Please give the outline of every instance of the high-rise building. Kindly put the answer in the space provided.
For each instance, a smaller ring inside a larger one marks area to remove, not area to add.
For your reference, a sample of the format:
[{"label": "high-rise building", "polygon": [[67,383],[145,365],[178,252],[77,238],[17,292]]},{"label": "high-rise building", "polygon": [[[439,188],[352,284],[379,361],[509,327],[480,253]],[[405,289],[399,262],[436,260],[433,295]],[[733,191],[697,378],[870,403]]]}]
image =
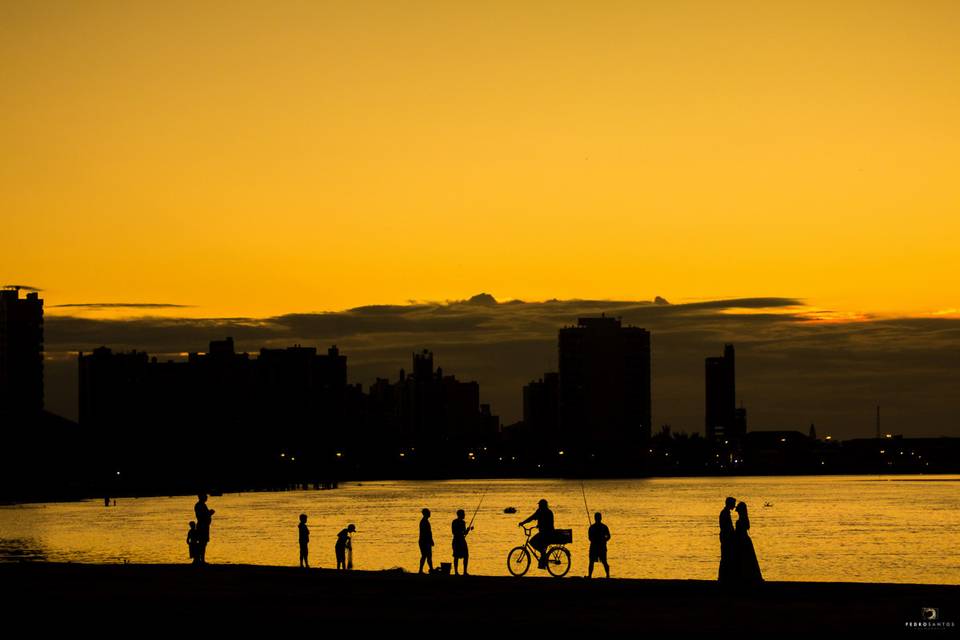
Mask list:
[{"label": "high-rise building", "polygon": [[651,389],[650,334],[645,328],[623,327],[619,319],[602,316],[598,318],[579,318],[577,326],[562,328],[559,332],[559,371],[561,439],[570,445],[614,446],[649,439],[651,431]]},{"label": "high-rise building", "polygon": [[0,290],[0,414],[15,415],[39,415],[44,406],[43,356],[44,348],[43,315],[43,301],[35,291],[28,292],[25,297],[20,297],[20,286]]},{"label": "high-rise building", "polygon": [[312,465],[344,444],[353,435],[354,415],[348,413],[345,404],[354,391],[347,387],[347,359],[333,346],[322,356],[315,348],[298,346],[281,349],[261,349],[257,359],[235,351],[232,338],[211,341],[207,353],[191,352],[187,360],[159,362],[144,352],[116,353],[104,346],[79,356],[79,391],[80,423],[88,437],[95,442],[99,466],[129,473],[132,468],[145,477],[164,477],[167,468],[180,465],[184,480],[205,477],[252,477],[282,455]]},{"label": "high-rise building", "polygon": [[462,382],[452,375],[445,375],[442,368],[434,368],[434,357],[431,351],[424,349],[418,353],[413,353],[412,376],[401,377],[400,385],[406,390],[402,409],[404,426],[403,439],[407,444],[421,447],[426,450],[445,446],[450,443],[475,442],[481,439],[480,398],[478,382]]},{"label": "high-rise building", "polygon": [[542,441],[548,441],[557,437],[559,426],[559,396],[560,390],[559,373],[544,373],[543,378],[531,382],[523,387],[523,422],[528,432]]},{"label": "high-rise building", "polygon": [[746,410],[736,408],[735,356],[733,344],[725,344],[723,357],[709,357],[705,359],[705,429],[707,439],[711,441],[737,441],[746,433]]}]

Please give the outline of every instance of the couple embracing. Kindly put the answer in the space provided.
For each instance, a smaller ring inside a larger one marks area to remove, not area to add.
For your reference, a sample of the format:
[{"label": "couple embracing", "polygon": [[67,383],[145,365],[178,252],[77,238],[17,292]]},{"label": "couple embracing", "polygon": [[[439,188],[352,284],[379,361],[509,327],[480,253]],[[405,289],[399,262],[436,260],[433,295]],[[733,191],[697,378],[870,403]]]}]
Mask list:
[{"label": "couple embracing", "polygon": [[[735,498],[728,497],[719,517],[721,553],[718,581],[730,585],[749,585],[763,582],[762,576],[752,541],[748,534],[750,526],[746,503],[742,502],[738,504]],[[734,509],[738,513],[738,518],[734,527],[731,514]]]}]

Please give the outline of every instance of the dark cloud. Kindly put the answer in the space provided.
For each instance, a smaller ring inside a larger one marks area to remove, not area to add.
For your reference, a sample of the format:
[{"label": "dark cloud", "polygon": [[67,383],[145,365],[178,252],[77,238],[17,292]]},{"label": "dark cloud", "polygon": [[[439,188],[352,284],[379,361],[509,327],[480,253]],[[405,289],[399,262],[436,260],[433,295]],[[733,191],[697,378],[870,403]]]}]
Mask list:
[{"label": "dark cloud", "polygon": [[470,304],[481,305],[496,305],[497,303],[496,299],[491,295],[486,293],[482,293],[473,296],[466,302]]},{"label": "dark cloud", "polygon": [[189,305],[162,303],[70,303],[66,304],[50,305],[51,308],[85,308],[93,310],[121,308],[146,309],[177,308],[189,308],[194,305]]},{"label": "dark cloud", "polygon": [[8,289],[15,289],[34,292],[39,292],[43,291],[43,289],[29,285],[17,284],[9,284],[7,285],[3,285],[3,288]]},{"label": "dark cloud", "polygon": [[370,384],[377,376],[395,378],[400,367],[409,368],[411,351],[430,348],[445,371],[480,382],[483,398],[509,422],[521,417],[523,384],[557,367],[557,329],[577,323],[577,317],[604,314],[652,331],[654,416],[656,424],[671,423],[676,430],[703,430],[703,358],[721,354],[724,342],[734,342],[737,352],[738,394],[747,408],[750,428],[805,428],[814,421],[819,432],[845,437],[872,434],[875,406],[881,404],[886,430],[919,435],[960,434],[960,395],[955,391],[960,381],[960,318],[875,318],[846,322],[822,321],[798,298],[764,297],[671,304],[664,301],[564,300],[498,303],[488,293],[468,300],[363,306],[339,312],[287,314],[269,318],[173,318],[151,317],[103,320],[65,316],[47,316],[48,407],[71,417],[76,415],[76,352],[104,344],[118,350],[140,349],[159,356],[205,350],[209,341],[231,335],[240,350],[255,351],[263,346],[312,345],[323,348],[335,342],[348,357],[351,381]]},{"label": "dark cloud", "polygon": [[286,334],[286,328],[272,321],[241,318],[202,319],[148,317],[117,319],[101,319],[66,316],[48,316],[45,320],[45,335],[47,351],[87,351],[101,345],[106,345],[118,350],[134,349],[165,353],[177,353],[187,351],[204,351],[210,340],[230,334],[241,341],[252,341],[276,339]]}]

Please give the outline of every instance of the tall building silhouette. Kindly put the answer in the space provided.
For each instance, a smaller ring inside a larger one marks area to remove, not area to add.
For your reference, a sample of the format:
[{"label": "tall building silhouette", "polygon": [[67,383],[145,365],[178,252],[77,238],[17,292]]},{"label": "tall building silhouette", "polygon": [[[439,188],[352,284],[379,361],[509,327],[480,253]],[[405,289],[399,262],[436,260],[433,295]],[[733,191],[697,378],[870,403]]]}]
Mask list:
[{"label": "tall building silhouette", "polygon": [[254,394],[263,413],[261,422],[271,421],[277,430],[276,447],[292,448],[295,443],[302,443],[307,450],[319,450],[326,444],[333,447],[345,445],[350,432],[346,429],[347,359],[335,345],[328,348],[326,354],[318,354],[314,347],[295,346],[279,349],[260,348],[259,356],[254,362]]},{"label": "tall building silhouette", "polygon": [[401,439],[406,446],[420,447],[425,451],[433,452],[452,444],[468,444],[475,445],[489,440],[499,430],[499,419],[490,413],[488,405],[485,414],[480,404],[479,384],[474,381],[465,382],[459,380],[453,375],[445,375],[442,368],[434,368],[434,357],[431,351],[424,349],[418,353],[412,353],[412,375],[405,375],[402,370],[398,384],[399,390],[393,397],[400,404],[392,411],[399,415],[402,424]]},{"label": "tall building silhouette", "polygon": [[577,326],[562,328],[559,332],[559,370],[561,441],[573,445],[608,447],[649,439],[651,432],[651,391],[650,334],[645,328],[623,327],[619,319],[602,316],[598,318],[579,318]]},{"label": "tall building silhouette", "polygon": [[545,374],[540,380],[532,381],[523,387],[523,423],[530,435],[546,442],[557,438],[560,420],[559,416],[560,406],[560,387],[559,374],[554,372]]},{"label": "tall building silhouette", "polygon": [[0,502],[15,501],[41,501],[77,497],[77,483],[87,468],[88,461],[75,423],[45,410],[44,385],[44,318],[43,301],[36,291],[28,291],[24,297],[19,292],[30,287],[11,286],[0,290]]},{"label": "tall building silhouette", "polygon": [[322,479],[321,474],[369,463],[374,473],[388,473],[400,453],[416,460],[426,474],[464,448],[490,445],[499,434],[499,418],[480,399],[479,383],[461,381],[435,367],[431,351],[413,353],[413,376],[402,372],[396,384],[380,377],[365,395],[360,384],[347,384],[347,358],[334,345],[322,354],[312,347],[261,348],[258,355],[236,352],[232,338],[211,341],[207,353],[190,353],[187,360],[159,362],[144,352],[115,353],[105,346],[79,356],[80,425],[94,444],[96,465],[104,473],[118,473],[141,488],[172,476],[183,483],[226,482],[271,482],[290,477]]},{"label": "tall building silhouette", "polygon": [[347,405],[360,390],[347,384],[346,358],[334,347],[319,355],[316,349],[297,345],[283,349],[261,349],[258,357],[236,352],[232,338],[211,341],[207,353],[191,352],[186,361],[160,361],[143,352],[115,353],[105,346],[79,356],[79,391],[80,425],[96,444],[96,458],[100,468],[138,475],[144,483],[170,474],[171,465],[176,465],[185,481],[206,478],[248,478],[290,459],[311,465],[329,457],[354,434],[359,412],[348,412]]},{"label": "tall building silhouette", "polygon": [[723,357],[709,357],[705,359],[705,431],[707,439],[713,441],[737,441],[746,434],[746,409],[736,407],[735,353],[733,344],[725,344]]},{"label": "tall building silhouette", "polygon": [[43,366],[44,338],[43,301],[35,291],[28,292],[25,297],[20,297],[20,286],[0,290],[0,415],[37,416],[44,409],[44,370]]}]

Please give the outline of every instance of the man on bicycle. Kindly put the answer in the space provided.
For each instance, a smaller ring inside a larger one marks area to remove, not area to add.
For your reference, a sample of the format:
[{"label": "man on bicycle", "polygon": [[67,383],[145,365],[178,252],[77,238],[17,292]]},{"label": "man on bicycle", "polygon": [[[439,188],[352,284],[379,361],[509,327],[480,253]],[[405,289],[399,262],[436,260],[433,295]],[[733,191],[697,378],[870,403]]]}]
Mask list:
[{"label": "man on bicycle", "polygon": [[539,552],[540,556],[538,567],[543,570],[547,565],[547,557],[546,550],[553,540],[554,536],[554,516],[552,511],[548,508],[548,504],[545,499],[541,499],[538,504],[538,509],[529,517],[518,524],[522,526],[536,519],[537,523],[538,533],[530,539],[530,544]]}]

